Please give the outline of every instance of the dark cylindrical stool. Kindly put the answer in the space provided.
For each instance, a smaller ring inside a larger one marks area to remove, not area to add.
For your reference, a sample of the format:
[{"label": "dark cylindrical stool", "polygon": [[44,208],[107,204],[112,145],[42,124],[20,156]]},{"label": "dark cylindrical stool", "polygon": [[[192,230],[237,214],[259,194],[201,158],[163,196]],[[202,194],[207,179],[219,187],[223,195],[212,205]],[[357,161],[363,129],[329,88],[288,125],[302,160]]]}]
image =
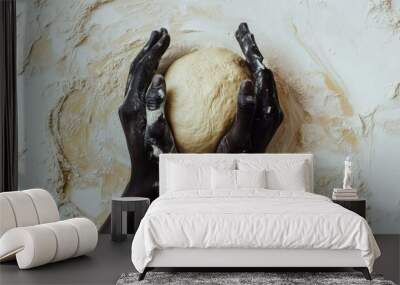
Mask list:
[{"label": "dark cylindrical stool", "polygon": [[111,213],[111,237],[113,241],[122,241],[126,239],[127,235],[127,212],[133,212],[134,216],[134,234],[139,226],[141,220],[144,216],[150,204],[150,199],[142,197],[119,197],[117,198],[112,198]]}]

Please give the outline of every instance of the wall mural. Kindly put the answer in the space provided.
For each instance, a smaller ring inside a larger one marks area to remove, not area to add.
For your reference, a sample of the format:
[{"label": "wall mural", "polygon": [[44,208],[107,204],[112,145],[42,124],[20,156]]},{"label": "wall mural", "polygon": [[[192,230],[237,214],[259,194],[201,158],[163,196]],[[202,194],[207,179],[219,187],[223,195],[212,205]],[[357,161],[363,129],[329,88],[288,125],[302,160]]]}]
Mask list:
[{"label": "wall mural", "polygon": [[[192,116],[202,111],[202,126],[193,126],[188,133],[188,137],[197,137],[199,148],[193,148],[192,152],[200,152],[204,147],[201,142],[207,139],[212,141],[218,139],[217,143],[211,150],[220,153],[259,153],[265,152],[266,148],[283,120],[283,113],[280,107],[273,75],[262,63],[263,58],[246,23],[241,23],[235,34],[237,40],[245,56],[247,64],[242,63],[241,69],[251,74],[251,79],[242,80],[238,91],[232,89],[230,93],[218,88],[209,88],[215,84],[219,86],[231,85],[234,77],[226,77],[220,82],[215,82],[212,78],[216,72],[209,69],[226,69],[222,73],[232,73],[228,66],[234,62],[219,62],[219,57],[212,58],[216,53],[209,50],[199,50],[206,58],[202,61],[202,56],[198,56],[199,52],[193,53],[198,57],[188,69],[178,74],[186,75],[193,72],[191,79],[181,78],[177,88],[167,94],[165,81],[163,75],[156,73],[161,58],[169,46],[170,36],[167,30],[163,28],[152,32],[150,38],[131,64],[129,72],[124,101],[119,110],[119,115],[125,134],[131,159],[131,177],[122,196],[142,196],[154,199],[158,197],[158,161],[160,153],[169,153],[185,150],[186,140],[180,141],[180,147],[176,148],[173,134],[169,126],[164,109],[165,104],[171,100],[175,105],[176,112],[189,112],[189,124],[193,124]],[[225,102],[234,98],[233,93],[237,93],[237,103],[236,115],[233,121],[222,114],[221,119],[228,121],[222,129],[214,133],[214,124],[218,124],[218,119],[208,115],[215,109],[220,112],[227,108]],[[189,110],[179,108],[182,104],[182,96],[192,97],[185,92],[194,92],[200,98],[211,97],[211,104],[201,111],[195,109],[204,107],[203,101]],[[192,59],[194,55],[190,54],[181,58],[175,65],[186,65],[187,58]],[[191,82],[204,78],[201,86],[198,90]],[[181,133],[179,120],[173,127],[174,133]],[[204,128],[207,135],[204,139],[196,130]],[[178,94],[179,88],[186,89],[180,97]],[[219,50],[218,53],[229,53],[229,51]],[[236,55],[230,58],[240,60]],[[222,132],[222,137],[216,137]]]},{"label": "wall mural", "polygon": [[[355,186],[368,201],[368,217],[374,231],[380,233],[400,233],[400,196],[396,174],[400,171],[398,146],[400,142],[400,63],[397,59],[400,48],[400,15],[398,1],[382,0],[355,0],[350,7],[346,1],[252,1],[251,6],[241,1],[150,1],[101,0],[37,1],[17,0],[19,133],[20,149],[20,184],[22,188],[41,187],[47,189],[56,198],[62,217],[88,216],[100,227],[109,215],[111,197],[121,195],[130,179],[131,161],[117,109],[130,97],[126,84],[132,60],[139,57],[139,53],[148,40],[151,31],[166,27],[171,38],[168,48],[160,59],[157,72],[165,77],[155,76],[149,95],[148,118],[157,124],[159,100],[157,90],[165,88],[165,115],[171,131],[156,133],[168,142],[162,145],[152,135],[146,136],[146,122],[142,122],[142,147],[149,142],[152,152],[138,155],[150,155],[172,147],[172,139],[180,152],[231,152],[225,141],[235,137],[233,123],[237,113],[238,93],[241,81],[252,77],[252,70],[240,56],[242,43],[234,40],[238,23],[246,21],[255,35],[260,53],[264,56],[263,65],[273,72],[281,109],[286,116],[277,130],[256,133],[272,141],[255,140],[267,146],[267,152],[314,152],[316,159],[316,193],[330,196],[332,188],[341,185],[343,159],[348,154],[353,155]],[[133,177],[146,166],[134,161]],[[251,89],[251,82],[242,85],[242,95]],[[145,85],[149,85],[153,74],[141,74],[146,78]],[[239,149],[247,149],[246,142],[239,142]],[[158,36],[166,35],[166,31],[158,31]],[[145,86],[135,86],[139,90]]]},{"label": "wall mural", "polygon": [[[196,145],[191,151],[197,153],[207,148],[218,153],[263,153],[283,120],[284,115],[280,107],[273,73],[263,65],[263,57],[256,44],[254,36],[250,31],[246,23],[241,23],[234,34],[246,59],[245,61],[228,50],[222,49],[210,49],[200,50],[182,57],[167,70],[168,78],[177,76],[175,83],[168,93],[163,75],[157,73],[159,63],[170,43],[170,36],[165,28],[151,32],[150,38],[132,62],[129,71],[124,101],[119,108],[119,115],[126,139],[131,161],[131,176],[122,196],[132,196],[147,197],[153,200],[159,196],[159,154],[188,150],[185,145]],[[168,114],[189,112],[189,117],[186,123],[193,127],[182,129],[182,121],[172,120],[173,131],[177,134],[179,145],[178,149],[165,112],[165,105],[171,101]],[[196,105],[189,109],[182,107],[188,99],[200,98]],[[229,76],[236,72],[249,77],[237,82],[237,76]],[[200,114],[201,119],[196,126],[195,114]],[[109,228],[109,217],[101,230]],[[241,83],[238,92],[231,87]],[[219,117],[212,116],[213,111],[220,113]],[[186,138],[182,140],[180,133],[186,133]],[[216,81],[220,74],[224,75],[220,81]],[[196,87],[195,81],[200,81],[200,86]],[[230,118],[227,114],[235,114],[234,118]],[[221,127],[214,127],[219,124],[222,119]],[[231,66],[236,67],[232,71]],[[191,78],[186,77],[191,74]]]}]

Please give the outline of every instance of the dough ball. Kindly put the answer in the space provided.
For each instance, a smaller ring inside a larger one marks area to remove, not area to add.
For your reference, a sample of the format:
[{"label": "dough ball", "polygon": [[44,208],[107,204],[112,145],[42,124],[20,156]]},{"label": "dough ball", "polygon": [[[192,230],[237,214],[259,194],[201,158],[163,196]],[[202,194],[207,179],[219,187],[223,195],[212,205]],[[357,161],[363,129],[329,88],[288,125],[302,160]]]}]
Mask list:
[{"label": "dough ball", "polygon": [[222,48],[206,48],[186,55],[175,61],[168,69],[165,75],[167,90],[166,114],[175,139],[179,152],[192,153],[210,153],[215,152],[218,143],[229,129],[235,117],[237,105],[237,95],[241,81],[250,77],[245,61],[238,55],[229,50]]}]

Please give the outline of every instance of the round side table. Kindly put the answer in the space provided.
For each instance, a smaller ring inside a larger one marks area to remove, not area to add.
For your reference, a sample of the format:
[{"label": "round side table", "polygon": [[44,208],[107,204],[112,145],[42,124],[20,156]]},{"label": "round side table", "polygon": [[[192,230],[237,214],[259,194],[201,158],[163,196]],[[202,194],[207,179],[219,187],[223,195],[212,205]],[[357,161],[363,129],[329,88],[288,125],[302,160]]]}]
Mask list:
[{"label": "round side table", "polygon": [[150,204],[150,199],[142,197],[116,197],[112,198],[111,211],[111,237],[112,241],[122,241],[126,239],[127,235],[127,212],[133,212],[134,218],[134,234],[139,226],[141,220],[145,214]]}]

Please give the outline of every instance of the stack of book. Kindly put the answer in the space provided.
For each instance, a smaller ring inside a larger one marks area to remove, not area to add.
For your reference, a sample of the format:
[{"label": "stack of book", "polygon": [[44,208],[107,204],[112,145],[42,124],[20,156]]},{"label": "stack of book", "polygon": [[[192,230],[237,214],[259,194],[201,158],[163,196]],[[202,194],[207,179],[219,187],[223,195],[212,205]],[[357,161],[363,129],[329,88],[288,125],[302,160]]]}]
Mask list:
[{"label": "stack of book", "polygon": [[355,200],[359,199],[357,189],[350,189],[334,188],[332,196],[333,201],[334,200]]}]

